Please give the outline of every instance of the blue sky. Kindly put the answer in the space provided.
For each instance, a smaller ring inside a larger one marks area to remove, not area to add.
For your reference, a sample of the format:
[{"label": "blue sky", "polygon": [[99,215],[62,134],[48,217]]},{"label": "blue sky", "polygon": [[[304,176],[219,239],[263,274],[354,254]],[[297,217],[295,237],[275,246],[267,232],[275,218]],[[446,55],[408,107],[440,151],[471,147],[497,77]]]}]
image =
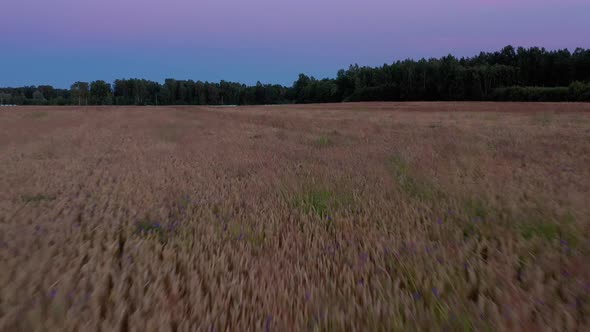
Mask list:
[{"label": "blue sky", "polygon": [[584,0],[495,0],[425,0],[403,1],[369,0],[362,1],[342,0],[252,0],[248,1],[226,0],[141,0],[54,0],[49,2],[38,0],[7,0],[0,15],[0,86],[12,86],[50,84],[59,87],[68,87],[73,81],[138,77],[160,81],[166,78],[218,81],[222,79],[252,84],[258,80],[271,83],[291,84],[301,71],[320,78],[335,76],[337,70],[353,63],[364,65],[379,65],[410,57],[439,57],[450,53],[460,56],[474,55],[482,50],[493,51],[509,44],[517,46],[542,46],[550,49],[583,47],[590,48],[590,1]]}]

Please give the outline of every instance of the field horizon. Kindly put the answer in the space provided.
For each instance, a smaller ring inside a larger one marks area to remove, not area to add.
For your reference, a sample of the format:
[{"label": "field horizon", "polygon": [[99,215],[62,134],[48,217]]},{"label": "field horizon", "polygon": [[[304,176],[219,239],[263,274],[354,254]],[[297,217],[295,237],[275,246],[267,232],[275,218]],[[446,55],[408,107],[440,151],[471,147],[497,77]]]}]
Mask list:
[{"label": "field horizon", "polygon": [[251,109],[267,108],[284,109],[321,109],[348,110],[362,111],[364,109],[369,109],[387,111],[407,111],[440,112],[452,111],[467,112],[507,112],[511,113],[534,112],[585,112],[590,111],[590,102],[572,102],[568,101],[560,102],[546,101],[542,102],[510,101],[460,101],[362,101],[292,104],[237,105],[61,105],[16,105],[3,110],[7,111],[46,110],[70,110],[74,109],[87,110],[108,110],[129,109],[133,110],[150,109],[205,109],[209,108],[216,109],[222,108]]}]

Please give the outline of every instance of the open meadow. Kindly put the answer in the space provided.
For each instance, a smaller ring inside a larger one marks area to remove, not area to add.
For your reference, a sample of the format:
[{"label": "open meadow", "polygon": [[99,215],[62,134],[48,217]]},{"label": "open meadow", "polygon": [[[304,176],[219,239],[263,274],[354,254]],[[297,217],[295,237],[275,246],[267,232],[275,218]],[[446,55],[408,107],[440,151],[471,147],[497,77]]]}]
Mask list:
[{"label": "open meadow", "polygon": [[309,105],[230,107],[13,107],[0,110],[0,331],[472,331],[519,330],[589,331],[590,325],[590,104],[462,103],[364,103]]}]

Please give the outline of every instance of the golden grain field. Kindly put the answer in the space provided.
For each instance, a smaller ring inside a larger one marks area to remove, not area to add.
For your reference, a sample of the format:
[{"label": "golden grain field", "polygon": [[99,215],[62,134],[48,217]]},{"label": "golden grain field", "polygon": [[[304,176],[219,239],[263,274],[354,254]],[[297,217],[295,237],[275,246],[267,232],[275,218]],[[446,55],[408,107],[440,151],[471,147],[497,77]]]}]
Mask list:
[{"label": "golden grain field", "polygon": [[105,107],[87,108],[17,107],[0,113],[0,331],[541,331],[581,331],[590,329],[590,104],[446,103],[356,103],[326,105],[247,107]]}]

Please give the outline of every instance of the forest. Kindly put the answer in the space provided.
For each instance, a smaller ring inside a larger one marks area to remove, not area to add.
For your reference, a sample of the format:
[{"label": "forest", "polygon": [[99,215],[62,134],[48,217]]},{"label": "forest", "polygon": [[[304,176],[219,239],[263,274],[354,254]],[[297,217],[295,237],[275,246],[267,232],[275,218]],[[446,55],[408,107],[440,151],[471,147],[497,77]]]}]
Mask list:
[{"label": "forest", "polygon": [[381,101],[590,101],[590,49],[577,48],[574,52],[533,47],[529,48],[507,46],[497,52],[481,52],[478,56],[458,58],[452,55],[436,58],[415,60],[409,59],[377,67],[353,65],[338,71],[336,77],[319,79],[301,73],[291,87],[274,84],[264,84],[260,82],[252,86],[234,82],[222,81],[218,83],[188,80],[166,79],[163,83],[142,79],[118,79],[111,83],[101,80],[73,83],[69,89],[61,89],[46,85],[9,88],[0,88],[0,104],[35,105],[241,105]]}]

